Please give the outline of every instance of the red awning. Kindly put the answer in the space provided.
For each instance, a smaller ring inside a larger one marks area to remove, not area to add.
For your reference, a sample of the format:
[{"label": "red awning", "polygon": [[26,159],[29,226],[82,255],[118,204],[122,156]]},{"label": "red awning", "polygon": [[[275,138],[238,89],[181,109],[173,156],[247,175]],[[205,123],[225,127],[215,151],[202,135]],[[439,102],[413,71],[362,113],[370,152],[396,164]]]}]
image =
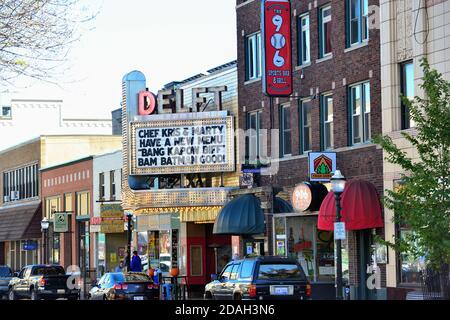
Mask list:
[{"label": "red awning", "polygon": [[[382,218],[380,200],[375,186],[371,183],[364,180],[351,180],[346,183],[345,189],[341,198],[341,221],[346,223],[346,230],[356,230],[376,228],[384,227],[384,223]],[[318,226],[318,230],[334,230],[334,223],[336,220],[336,214],[335,197],[333,192],[329,192],[323,201],[319,211]]]}]

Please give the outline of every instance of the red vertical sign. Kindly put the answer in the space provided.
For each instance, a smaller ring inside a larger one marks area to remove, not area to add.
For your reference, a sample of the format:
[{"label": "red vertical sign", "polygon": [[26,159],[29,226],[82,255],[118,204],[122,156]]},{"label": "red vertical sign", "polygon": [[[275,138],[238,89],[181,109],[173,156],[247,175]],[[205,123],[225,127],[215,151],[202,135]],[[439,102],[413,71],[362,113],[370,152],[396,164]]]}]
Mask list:
[{"label": "red vertical sign", "polygon": [[291,41],[291,8],[289,0],[262,0],[262,16],[261,24],[263,47],[263,91],[270,96],[288,96],[292,94],[292,64]]}]

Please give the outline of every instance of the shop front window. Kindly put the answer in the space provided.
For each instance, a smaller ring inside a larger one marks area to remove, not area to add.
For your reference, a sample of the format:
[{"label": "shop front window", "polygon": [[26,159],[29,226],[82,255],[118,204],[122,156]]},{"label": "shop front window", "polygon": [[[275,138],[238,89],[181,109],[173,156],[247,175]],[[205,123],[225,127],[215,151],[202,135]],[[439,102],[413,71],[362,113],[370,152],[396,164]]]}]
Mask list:
[{"label": "shop front window", "polygon": [[[281,256],[286,256],[294,258],[299,262],[310,281],[319,282],[334,282],[335,274],[335,251],[334,240],[332,231],[317,230],[317,216],[282,215],[274,218],[274,242],[276,255]],[[348,276],[348,259],[347,246],[345,240],[342,244],[343,248],[343,269],[344,277]]]},{"label": "shop front window", "polygon": [[[400,254],[400,266],[399,264],[400,272],[400,281],[402,284],[419,285],[421,284],[421,279],[422,273],[425,268],[425,257],[414,257],[411,253],[405,252]],[[405,228],[400,228],[399,232],[402,240],[413,232]]]}]

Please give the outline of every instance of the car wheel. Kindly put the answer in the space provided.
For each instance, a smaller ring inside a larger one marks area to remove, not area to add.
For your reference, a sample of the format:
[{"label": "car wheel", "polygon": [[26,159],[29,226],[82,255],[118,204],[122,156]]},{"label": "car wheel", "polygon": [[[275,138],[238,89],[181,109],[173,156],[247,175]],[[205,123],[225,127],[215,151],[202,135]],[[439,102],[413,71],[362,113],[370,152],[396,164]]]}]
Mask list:
[{"label": "car wheel", "polygon": [[16,299],[15,294],[12,288],[11,287],[8,293],[8,299],[10,300],[14,300]]},{"label": "car wheel", "polygon": [[212,296],[211,292],[206,292],[204,295],[204,299],[207,300],[213,300],[213,296]]},{"label": "car wheel", "polygon": [[103,299],[101,300],[107,300],[107,299],[106,295],[103,295]]},{"label": "car wheel", "polygon": [[234,300],[242,300],[242,295],[240,294],[234,294],[233,299]]},{"label": "car wheel", "polygon": [[31,292],[31,300],[40,300],[40,298],[38,294],[35,290],[32,289]]}]

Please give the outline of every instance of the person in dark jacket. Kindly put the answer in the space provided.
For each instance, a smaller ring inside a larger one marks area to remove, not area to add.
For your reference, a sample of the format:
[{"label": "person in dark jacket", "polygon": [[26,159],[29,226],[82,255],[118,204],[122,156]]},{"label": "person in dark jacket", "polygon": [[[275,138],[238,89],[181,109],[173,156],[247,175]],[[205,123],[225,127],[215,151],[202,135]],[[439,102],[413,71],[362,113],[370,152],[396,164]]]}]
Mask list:
[{"label": "person in dark jacket", "polygon": [[130,269],[130,271],[135,272],[142,272],[142,265],[140,257],[139,258],[138,253],[137,251],[133,251],[133,256],[131,260]]}]

